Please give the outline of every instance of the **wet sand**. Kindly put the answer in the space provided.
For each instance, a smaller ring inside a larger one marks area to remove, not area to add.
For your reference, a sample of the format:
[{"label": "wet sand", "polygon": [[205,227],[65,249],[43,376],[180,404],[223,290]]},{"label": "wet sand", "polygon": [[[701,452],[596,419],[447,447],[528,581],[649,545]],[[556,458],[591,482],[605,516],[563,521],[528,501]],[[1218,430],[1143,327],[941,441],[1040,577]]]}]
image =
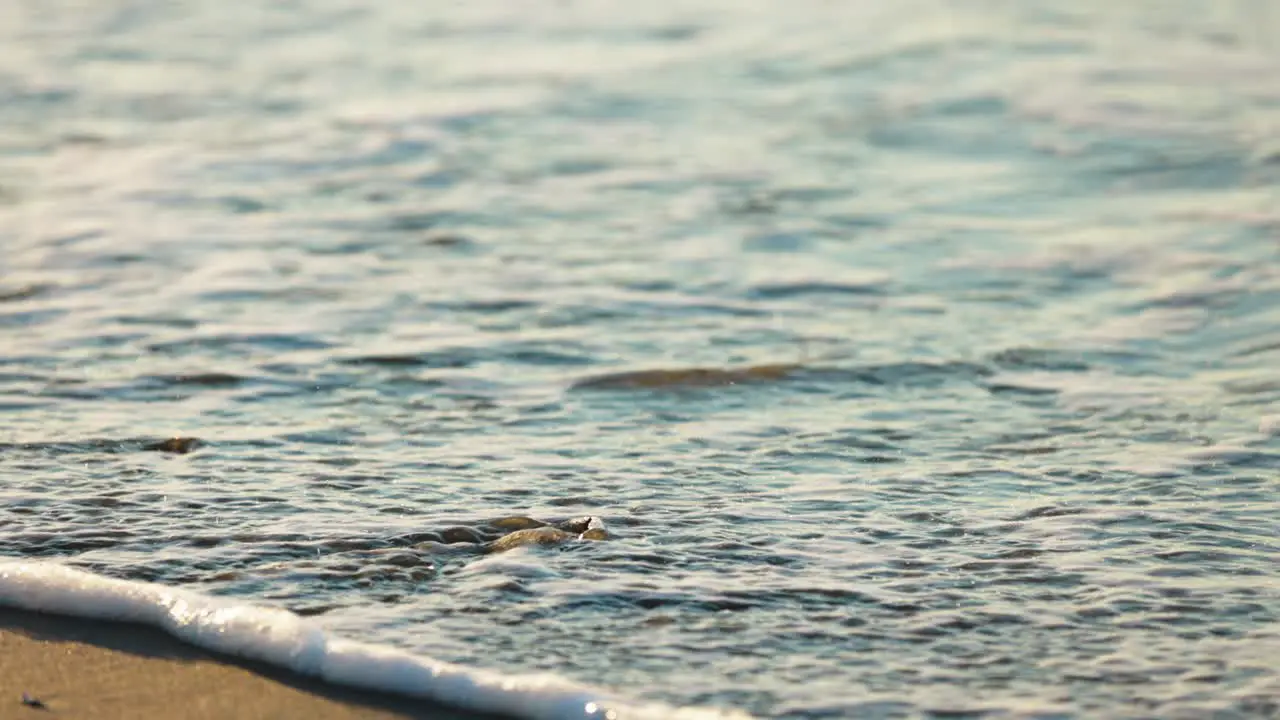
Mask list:
[{"label": "wet sand", "polygon": [[[420,701],[340,688],[264,665],[221,656],[181,643],[158,629],[132,624],[93,621],[0,608],[0,718],[40,720],[56,718],[209,720],[226,718],[235,720],[307,718],[317,720],[431,718],[435,720],[499,720],[493,716],[461,712]],[[35,708],[23,703],[24,693],[44,705]]]}]

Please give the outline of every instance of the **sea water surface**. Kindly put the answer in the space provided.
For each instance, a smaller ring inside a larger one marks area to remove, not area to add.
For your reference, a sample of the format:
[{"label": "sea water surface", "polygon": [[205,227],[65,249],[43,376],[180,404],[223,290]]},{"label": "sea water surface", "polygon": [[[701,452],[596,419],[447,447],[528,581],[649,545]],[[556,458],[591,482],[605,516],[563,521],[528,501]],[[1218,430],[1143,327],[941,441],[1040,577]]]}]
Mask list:
[{"label": "sea water surface", "polygon": [[[1280,703],[1280,7],[1266,0],[1156,2],[601,0],[515,2],[20,0],[0,5],[0,552],[297,612],[330,632],[498,673],[546,672],[648,701],[733,708],[764,718],[1029,717],[1275,718]],[[610,537],[487,553],[495,520],[515,515],[550,523],[595,515]]]}]

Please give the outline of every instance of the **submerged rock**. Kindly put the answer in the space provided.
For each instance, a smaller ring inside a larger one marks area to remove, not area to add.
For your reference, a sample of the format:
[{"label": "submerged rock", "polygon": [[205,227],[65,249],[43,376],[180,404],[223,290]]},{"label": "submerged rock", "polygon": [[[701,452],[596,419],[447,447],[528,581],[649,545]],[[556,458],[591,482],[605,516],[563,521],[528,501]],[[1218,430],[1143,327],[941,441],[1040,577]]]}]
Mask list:
[{"label": "submerged rock", "polygon": [[546,527],[550,524],[533,518],[522,516],[511,516],[489,522],[488,525],[494,527],[512,531]]},{"label": "submerged rock", "polygon": [[485,552],[501,552],[520,547],[531,545],[550,545],[557,544],[576,538],[574,534],[552,527],[542,527],[540,528],[531,528],[514,531],[485,546]]},{"label": "submerged rock", "polygon": [[499,552],[530,545],[554,545],[573,540],[606,540],[609,536],[600,517],[588,516],[563,522],[553,526],[530,527],[516,530],[484,546],[486,552]]},{"label": "submerged rock", "polygon": [[192,437],[173,437],[161,441],[144,445],[142,449],[148,451],[163,452],[177,454],[186,454],[200,447],[203,443],[200,439]]},{"label": "submerged rock", "polygon": [[522,516],[509,516],[471,527],[456,526],[433,532],[401,536],[405,540],[412,540],[414,549],[430,552],[458,552],[489,553],[502,552],[521,547],[555,545],[576,540],[588,540],[595,541],[608,539],[609,534],[600,517],[587,516],[566,520],[553,524]]}]

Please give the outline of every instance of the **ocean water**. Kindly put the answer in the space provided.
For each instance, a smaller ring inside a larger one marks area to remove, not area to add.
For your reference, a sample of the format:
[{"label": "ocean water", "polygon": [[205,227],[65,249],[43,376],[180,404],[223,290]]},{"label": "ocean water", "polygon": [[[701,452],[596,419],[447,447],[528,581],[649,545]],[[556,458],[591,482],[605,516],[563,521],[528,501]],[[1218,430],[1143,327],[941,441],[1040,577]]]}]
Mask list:
[{"label": "ocean water", "polygon": [[[1030,717],[1253,718],[1280,714],[1280,5],[1264,0],[1057,3],[1040,0],[513,2],[22,0],[0,4],[0,551],[7,561],[50,560],[104,576],[298,613],[311,629],[507,678],[544,673],[642,702],[730,708],[762,718]],[[592,516],[608,538],[495,548],[515,516],[552,524]],[[8,565],[0,595],[31,600],[42,587],[100,586]]]}]

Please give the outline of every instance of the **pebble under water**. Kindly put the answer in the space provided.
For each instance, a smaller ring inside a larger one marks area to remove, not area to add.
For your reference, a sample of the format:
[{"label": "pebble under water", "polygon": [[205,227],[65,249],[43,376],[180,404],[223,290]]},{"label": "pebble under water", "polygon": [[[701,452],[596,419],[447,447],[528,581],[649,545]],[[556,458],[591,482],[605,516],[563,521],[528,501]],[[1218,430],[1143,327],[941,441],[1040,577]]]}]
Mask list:
[{"label": "pebble under water", "polygon": [[520,672],[543,670],[662,702],[736,707],[764,718],[1030,717],[1251,718],[1280,716],[1280,9],[1261,0],[1065,4],[1038,0],[744,3],[730,0],[412,3],[305,0],[274,4],[105,0],[6,4],[0,22],[0,552],[289,608],[341,633],[471,665]]}]

